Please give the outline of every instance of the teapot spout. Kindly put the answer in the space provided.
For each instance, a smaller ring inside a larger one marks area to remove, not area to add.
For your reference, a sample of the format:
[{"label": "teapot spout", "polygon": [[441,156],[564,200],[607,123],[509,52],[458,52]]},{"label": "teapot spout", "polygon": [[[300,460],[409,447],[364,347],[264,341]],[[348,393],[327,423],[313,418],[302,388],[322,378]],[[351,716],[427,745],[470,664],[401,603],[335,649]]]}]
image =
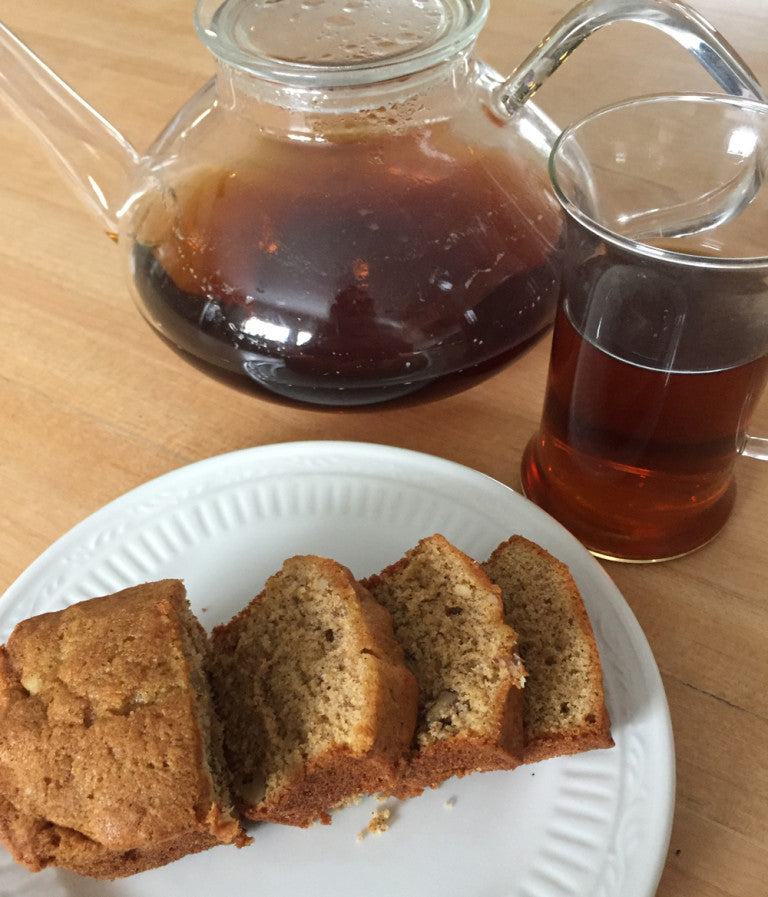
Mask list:
[{"label": "teapot spout", "polygon": [[124,137],[65,83],[38,57],[0,22],[0,99],[33,130],[61,166],[65,175],[78,194],[101,219],[111,237],[116,238],[121,210],[128,198],[130,181],[142,158]]}]

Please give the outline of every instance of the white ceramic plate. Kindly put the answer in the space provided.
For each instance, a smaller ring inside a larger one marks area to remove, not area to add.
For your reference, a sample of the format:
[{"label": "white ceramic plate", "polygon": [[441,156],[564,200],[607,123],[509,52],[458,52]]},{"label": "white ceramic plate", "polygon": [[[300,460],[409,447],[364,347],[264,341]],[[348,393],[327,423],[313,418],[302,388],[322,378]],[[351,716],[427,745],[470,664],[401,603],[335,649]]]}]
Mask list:
[{"label": "white ceramic plate", "polygon": [[517,532],[537,541],[569,565],[584,597],[600,649],[616,747],[520,768],[453,780],[413,801],[393,804],[390,830],[358,839],[379,804],[370,798],[335,815],[333,825],[301,830],[269,824],[254,829],[255,844],[242,850],[224,846],[121,881],[104,884],[52,869],[35,875],[15,865],[0,846],[0,894],[51,897],[198,897],[223,893],[269,897],[559,897],[652,897],[667,851],[674,797],[674,752],[667,704],[655,661],[633,614],[603,569],[562,527],[520,495],[482,474],[444,460],[399,449],[358,443],[308,442],[254,448],[199,462],[147,483],[96,512],[49,548],[0,599],[0,642],[22,618],[141,582],[166,577],[183,578],[193,607],[208,629],[237,612],[291,554],[316,553],[334,557],[363,577],[397,559],[420,538],[439,531],[474,558],[483,561],[500,541]]}]

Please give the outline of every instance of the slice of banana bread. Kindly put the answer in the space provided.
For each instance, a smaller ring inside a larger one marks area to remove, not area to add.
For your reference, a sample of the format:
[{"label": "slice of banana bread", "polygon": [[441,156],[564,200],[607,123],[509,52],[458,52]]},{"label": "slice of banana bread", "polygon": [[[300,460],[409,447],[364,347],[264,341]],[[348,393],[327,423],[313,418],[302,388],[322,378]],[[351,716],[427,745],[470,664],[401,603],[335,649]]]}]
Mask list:
[{"label": "slice of banana bread", "polygon": [[0,652],[0,838],[17,860],[35,871],[54,865],[96,878],[114,879],[160,865],[220,843],[249,843],[239,823],[231,814],[219,727],[213,712],[204,665],[208,641],[189,607],[181,581],[168,580],[132,588],[28,619],[17,626]]},{"label": "slice of banana bread", "polygon": [[505,623],[499,589],[491,584],[480,566],[438,534],[422,540],[398,562],[364,581],[374,597],[390,611],[394,620],[395,634],[404,649],[407,663],[419,683],[419,717],[407,769],[392,794],[399,797],[415,796],[428,787],[434,787],[453,775],[461,776],[474,771],[515,768],[521,761],[522,739],[522,691],[524,671],[516,650],[517,641],[515,631]]},{"label": "slice of banana bread", "polygon": [[415,726],[417,687],[394,638],[390,615],[357,583],[348,569],[332,560],[313,556],[297,556],[286,561],[281,571],[269,579],[263,592],[228,623],[213,631],[213,676],[217,705],[225,728],[225,751],[232,773],[236,806],[249,818],[307,827],[316,819],[330,823],[329,809],[361,793],[388,792],[397,778]]},{"label": "slice of banana bread", "polygon": [[501,588],[507,622],[518,632],[519,650],[527,671],[524,704],[525,761],[532,762],[554,756],[613,746],[609,717],[604,700],[601,664],[591,625],[578,589],[567,567],[538,545],[520,536],[514,536],[497,547],[483,567],[490,579]]}]

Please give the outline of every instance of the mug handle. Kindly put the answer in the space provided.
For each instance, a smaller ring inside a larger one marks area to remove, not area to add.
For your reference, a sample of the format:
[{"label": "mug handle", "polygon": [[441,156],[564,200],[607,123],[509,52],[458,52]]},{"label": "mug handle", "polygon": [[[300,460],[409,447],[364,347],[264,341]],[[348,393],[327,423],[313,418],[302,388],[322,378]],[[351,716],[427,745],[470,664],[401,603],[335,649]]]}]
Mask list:
[{"label": "mug handle", "polygon": [[617,21],[631,21],[650,25],[666,33],[691,52],[722,88],[729,94],[743,96],[765,102],[766,95],[756,78],[736,52],[707,20],[686,4],[675,0],[586,0],[567,13],[509,78],[496,88],[494,96],[498,110],[510,118],[535,93],[542,84],[587,37],[604,26]]},{"label": "mug handle", "polygon": [[764,438],[747,435],[743,446],[740,453],[746,457],[755,459],[768,461],[768,438]]}]

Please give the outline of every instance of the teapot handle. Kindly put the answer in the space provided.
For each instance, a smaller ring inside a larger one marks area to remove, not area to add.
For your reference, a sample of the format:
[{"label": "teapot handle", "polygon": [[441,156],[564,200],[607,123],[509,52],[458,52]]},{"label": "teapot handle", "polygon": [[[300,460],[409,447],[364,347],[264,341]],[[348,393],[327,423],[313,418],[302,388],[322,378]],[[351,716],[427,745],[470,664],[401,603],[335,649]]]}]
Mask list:
[{"label": "teapot handle", "polygon": [[677,0],[585,0],[566,14],[511,76],[496,88],[494,98],[500,111],[510,117],[531,97],[542,84],[587,37],[604,26],[617,21],[631,21],[651,25],[671,36],[692,53],[727,93],[766,102],[766,95],[755,77],[735,51],[707,21],[689,6]]}]

